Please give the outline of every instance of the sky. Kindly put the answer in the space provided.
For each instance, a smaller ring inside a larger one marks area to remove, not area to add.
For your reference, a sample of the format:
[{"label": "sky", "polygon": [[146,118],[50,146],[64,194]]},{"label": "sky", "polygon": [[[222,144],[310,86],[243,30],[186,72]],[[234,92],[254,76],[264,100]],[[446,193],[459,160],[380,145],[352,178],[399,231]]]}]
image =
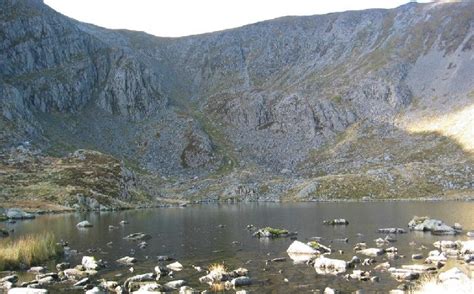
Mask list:
[{"label": "sky", "polygon": [[61,13],[78,20],[113,29],[126,29],[142,31],[158,36],[169,37],[176,37],[216,31],[235,27],[288,15],[309,15],[372,8],[393,8],[409,2],[409,0],[284,0],[44,0],[45,3]]}]

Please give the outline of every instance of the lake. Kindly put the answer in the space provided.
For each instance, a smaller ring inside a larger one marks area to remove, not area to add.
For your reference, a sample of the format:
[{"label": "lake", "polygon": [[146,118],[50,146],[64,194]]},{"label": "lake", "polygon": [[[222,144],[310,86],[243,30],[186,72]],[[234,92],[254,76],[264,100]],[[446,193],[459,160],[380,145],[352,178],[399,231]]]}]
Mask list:
[{"label": "lake", "polygon": [[[200,205],[183,208],[171,208],[92,213],[77,213],[39,216],[35,220],[19,221],[15,224],[4,224],[14,229],[13,238],[29,233],[54,232],[57,238],[69,242],[71,248],[79,251],[78,255],[69,257],[69,261],[74,265],[79,264],[83,255],[93,255],[108,262],[108,267],[100,271],[98,277],[122,282],[132,275],[151,272],[158,263],[157,256],[167,255],[184,264],[184,271],[174,273],[174,279],[185,279],[190,286],[200,290],[208,289],[207,285],[199,283],[198,278],[204,274],[192,269],[192,265],[206,267],[212,263],[223,262],[230,269],[241,267],[248,268],[253,285],[242,288],[254,293],[310,293],[328,286],[348,293],[362,289],[372,292],[386,292],[401,284],[386,273],[373,272],[381,278],[379,282],[346,281],[342,276],[324,275],[317,274],[313,267],[305,264],[294,264],[285,252],[293,241],[288,238],[272,239],[259,239],[252,236],[252,232],[245,228],[251,223],[257,228],[270,226],[298,232],[297,239],[304,242],[313,236],[323,237],[321,243],[343,252],[330,254],[331,258],[349,260],[356,254],[352,249],[355,243],[365,241],[371,247],[376,247],[374,239],[386,236],[376,232],[379,227],[397,227],[406,228],[409,221],[415,215],[440,219],[451,225],[457,222],[463,225],[464,231],[474,230],[474,202],[346,202],[341,203],[298,203],[294,204],[260,203],[225,205]],[[410,259],[413,253],[421,253],[426,257],[429,251],[434,249],[433,242],[440,240],[468,239],[467,235],[451,236],[434,236],[429,233],[418,232],[396,235],[397,241],[387,246],[395,246],[405,258],[389,260],[392,266],[416,263]],[[152,236],[146,248],[139,249],[136,242],[124,240],[124,236],[135,232],[143,232]],[[114,260],[127,255],[136,257],[139,261],[134,266],[135,272],[131,273],[128,266],[121,266]],[[345,218],[350,222],[348,226],[330,226],[322,224],[324,219]],[[94,224],[92,228],[78,229],[75,224],[85,219]],[[284,262],[265,262],[276,257],[287,257]],[[54,290],[72,292],[65,285]],[[376,258],[379,264],[388,258],[384,255]],[[33,278],[28,274],[23,274],[20,279],[27,280]],[[333,241],[340,238],[349,238],[348,242]],[[120,226],[120,220],[127,220],[129,224]],[[119,226],[114,230],[108,230],[109,225]],[[54,271],[54,264],[50,264],[50,269]],[[428,248],[420,250],[421,244]],[[374,266],[361,268],[370,269]],[[413,241],[416,245],[409,245]]]}]

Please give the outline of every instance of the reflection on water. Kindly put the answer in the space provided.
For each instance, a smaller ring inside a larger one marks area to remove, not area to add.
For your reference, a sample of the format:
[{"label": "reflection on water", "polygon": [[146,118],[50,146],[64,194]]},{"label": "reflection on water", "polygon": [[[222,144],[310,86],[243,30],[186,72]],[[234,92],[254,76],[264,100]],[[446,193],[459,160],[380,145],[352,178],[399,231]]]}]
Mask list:
[{"label": "reflection on water", "polygon": [[[202,290],[207,289],[206,285],[199,284],[198,278],[204,274],[195,272],[191,265],[205,266],[215,262],[225,262],[229,268],[246,267],[255,281],[250,290],[260,293],[288,293],[323,289],[327,286],[348,291],[363,289],[371,291],[385,291],[395,288],[399,283],[386,274],[381,274],[379,283],[346,281],[340,276],[323,275],[317,274],[314,268],[303,263],[294,264],[285,252],[292,241],[288,239],[255,239],[245,227],[250,224],[260,227],[268,226],[285,228],[291,231],[297,231],[299,241],[306,241],[311,237],[322,237],[321,243],[343,252],[330,254],[331,258],[350,260],[354,254],[352,250],[355,243],[366,241],[370,247],[376,247],[374,239],[385,236],[375,232],[380,227],[405,227],[414,215],[426,215],[444,220],[448,224],[461,223],[465,230],[474,230],[474,202],[381,202],[377,203],[323,203],[210,205],[181,208],[138,210],[117,212],[52,215],[40,216],[36,220],[24,221],[9,225],[15,230],[14,237],[25,234],[52,231],[60,239],[68,241],[73,249],[79,250],[80,254],[70,259],[74,263],[80,263],[80,259],[88,250],[98,257],[109,262],[110,267],[103,272],[106,277],[121,281],[131,275],[127,267],[118,265],[114,260],[132,253],[140,261],[136,265],[134,274],[151,272],[158,263],[156,256],[168,255],[178,260],[185,266],[185,270],[175,274],[175,279],[186,279],[190,285]],[[435,241],[443,239],[463,239],[467,237],[441,237],[423,233],[410,233],[397,236],[398,241],[393,244],[405,258],[390,261],[391,265],[412,264],[411,253],[422,253],[426,256]],[[124,240],[124,236],[135,232],[143,232],[152,236],[145,249],[140,249],[137,242]],[[344,217],[351,223],[347,226],[328,226],[322,224],[323,220]],[[76,229],[76,223],[87,219],[94,227],[82,230]],[[277,257],[288,257],[285,262],[265,262]],[[331,242],[339,238],[349,238],[349,242]],[[376,257],[379,263],[385,261],[387,256]],[[121,220],[129,220],[129,224],[123,226],[119,224]],[[113,230],[108,230],[109,225],[118,226]],[[428,249],[418,250],[424,244]],[[416,245],[410,246],[409,241],[414,241]]]}]

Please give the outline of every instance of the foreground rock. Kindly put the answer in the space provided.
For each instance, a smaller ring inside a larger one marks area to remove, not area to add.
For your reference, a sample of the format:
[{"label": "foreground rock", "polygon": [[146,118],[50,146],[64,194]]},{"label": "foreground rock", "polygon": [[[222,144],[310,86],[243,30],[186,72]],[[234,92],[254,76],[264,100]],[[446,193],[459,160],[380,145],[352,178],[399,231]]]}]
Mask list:
[{"label": "foreground rock", "polygon": [[96,260],[96,258],[92,256],[84,256],[81,263],[83,267],[87,270],[97,270],[101,268],[103,266],[102,261],[98,260]]},{"label": "foreground rock", "polygon": [[44,289],[34,288],[13,288],[8,291],[8,294],[44,294],[48,293],[48,290]]}]

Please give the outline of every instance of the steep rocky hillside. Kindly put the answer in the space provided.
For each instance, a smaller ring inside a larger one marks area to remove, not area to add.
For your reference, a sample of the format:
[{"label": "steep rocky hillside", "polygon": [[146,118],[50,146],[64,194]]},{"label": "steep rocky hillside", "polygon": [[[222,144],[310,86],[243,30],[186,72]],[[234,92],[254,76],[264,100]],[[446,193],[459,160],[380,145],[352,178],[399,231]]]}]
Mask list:
[{"label": "steep rocky hillside", "polygon": [[[472,1],[457,3],[408,4],[392,10],[368,10],[302,17],[286,17],[225,31],[181,38],[160,38],[139,32],[105,29],[71,19],[56,12],[38,0],[0,0],[0,93],[0,144],[5,151],[26,141],[49,156],[63,157],[77,149],[89,149],[113,156],[138,172],[138,191],[151,199],[181,198],[185,200],[211,199],[294,200],[343,198],[409,198],[443,196],[471,197],[473,192],[474,104],[474,5]],[[107,196],[117,197],[118,190]],[[95,198],[92,192],[85,196]]]}]

